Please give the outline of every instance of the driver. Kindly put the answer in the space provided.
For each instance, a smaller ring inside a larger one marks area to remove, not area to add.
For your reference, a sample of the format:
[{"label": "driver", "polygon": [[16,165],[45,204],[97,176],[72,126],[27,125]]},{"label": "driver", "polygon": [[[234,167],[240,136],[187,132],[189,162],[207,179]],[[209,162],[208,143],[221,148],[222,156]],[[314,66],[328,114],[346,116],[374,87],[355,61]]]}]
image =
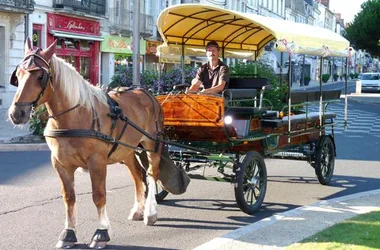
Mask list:
[{"label": "driver", "polygon": [[208,59],[208,62],[201,66],[198,70],[195,77],[192,81],[188,91],[198,91],[202,86],[203,88],[202,93],[210,93],[219,94],[225,89],[227,84],[229,80],[229,70],[228,66],[219,59],[219,54],[220,48],[217,42],[213,41],[209,41],[206,46],[206,55]]}]

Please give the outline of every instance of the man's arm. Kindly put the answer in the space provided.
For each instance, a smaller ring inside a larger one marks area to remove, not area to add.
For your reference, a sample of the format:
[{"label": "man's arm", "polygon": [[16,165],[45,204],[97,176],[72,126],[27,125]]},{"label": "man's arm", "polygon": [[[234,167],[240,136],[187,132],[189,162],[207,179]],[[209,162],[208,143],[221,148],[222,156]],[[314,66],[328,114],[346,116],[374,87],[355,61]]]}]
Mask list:
[{"label": "man's arm", "polygon": [[202,71],[202,67],[201,67],[197,70],[196,77],[192,80],[191,85],[188,89],[188,91],[198,91],[198,90],[203,83],[201,79],[202,79],[201,73]]}]

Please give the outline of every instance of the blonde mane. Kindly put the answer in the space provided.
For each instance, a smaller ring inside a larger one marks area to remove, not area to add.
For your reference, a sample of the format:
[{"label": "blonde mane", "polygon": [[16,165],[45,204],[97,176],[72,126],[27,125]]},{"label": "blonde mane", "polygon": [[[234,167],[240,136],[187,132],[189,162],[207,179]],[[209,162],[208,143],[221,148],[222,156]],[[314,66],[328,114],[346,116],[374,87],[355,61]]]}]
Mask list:
[{"label": "blonde mane", "polygon": [[53,55],[50,61],[50,64],[52,68],[53,74],[54,80],[53,78],[54,88],[59,87],[67,99],[67,101],[70,106],[74,106],[78,104],[89,109],[94,109],[96,104],[95,99],[96,99],[101,103],[107,105],[107,100],[105,95],[103,91],[99,88],[92,85],[80,75],[72,65],[68,63],[63,59]]}]

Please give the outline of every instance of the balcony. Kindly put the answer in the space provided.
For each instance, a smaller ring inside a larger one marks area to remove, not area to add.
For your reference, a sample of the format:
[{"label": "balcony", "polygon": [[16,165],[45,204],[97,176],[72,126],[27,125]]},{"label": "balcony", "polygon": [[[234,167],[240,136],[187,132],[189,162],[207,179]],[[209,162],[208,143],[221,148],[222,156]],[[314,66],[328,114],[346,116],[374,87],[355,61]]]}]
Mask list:
[{"label": "balcony", "polygon": [[[126,9],[120,10],[116,8],[109,8],[109,30],[111,34],[120,34],[124,36],[132,36],[134,27],[133,22],[133,11]],[[153,16],[144,14],[140,14],[140,35],[144,38],[149,37],[153,35],[153,29],[154,25]]]},{"label": "balcony", "polygon": [[53,0],[53,8],[55,8],[55,10],[62,10],[66,12],[70,12],[74,11],[91,15],[95,16],[104,17],[106,16],[106,0]]},{"label": "balcony", "polygon": [[26,14],[31,13],[34,11],[34,6],[35,2],[32,0],[0,0],[0,9],[5,12],[9,12],[22,13]]}]

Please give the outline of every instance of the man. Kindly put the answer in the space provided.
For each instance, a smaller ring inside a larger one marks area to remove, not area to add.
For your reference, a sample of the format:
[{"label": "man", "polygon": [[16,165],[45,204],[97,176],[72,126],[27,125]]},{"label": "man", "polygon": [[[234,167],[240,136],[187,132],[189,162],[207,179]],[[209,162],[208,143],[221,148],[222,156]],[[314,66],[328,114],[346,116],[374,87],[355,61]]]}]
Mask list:
[{"label": "man", "polygon": [[229,69],[227,65],[222,62],[219,58],[219,53],[220,49],[218,43],[214,41],[209,41],[206,46],[206,55],[209,61],[198,69],[196,76],[192,81],[191,85],[187,91],[198,91],[200,87],[203,87],[202,93],[210,93],[219,94],[228,86],[226,86],[229,80]]}]

